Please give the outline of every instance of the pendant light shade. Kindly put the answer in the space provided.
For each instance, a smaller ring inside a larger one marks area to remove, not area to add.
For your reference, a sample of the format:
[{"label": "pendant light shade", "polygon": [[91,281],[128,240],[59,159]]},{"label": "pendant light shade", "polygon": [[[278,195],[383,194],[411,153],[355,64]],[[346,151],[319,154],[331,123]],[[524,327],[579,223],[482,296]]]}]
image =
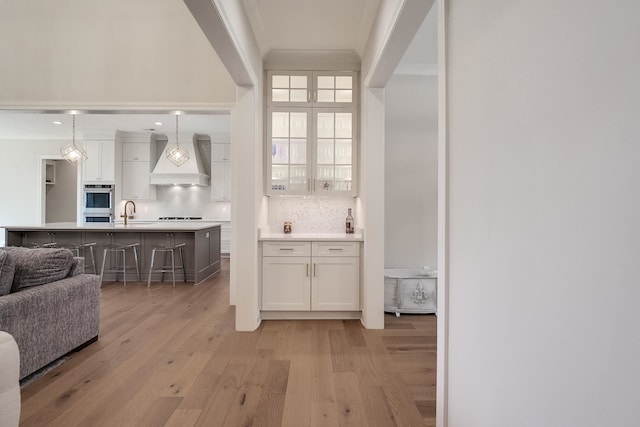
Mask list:
[{"label": "pendant light shade", "polygon": [[176,114],[176,142],[175,146],[167,148],[166,152],[166,157],[174,164],[179,167],[186,162],[190,158],[189,154],[187,150],[179,146],[178,135],[179,126],[178,119],[180,115]]},{"label": "pendant light shade", "polygon": [[72,114],[72,142],[59,150],[63,158],[72,164],[76,164],[81,163],[87,159],[88,157],[85,151],[76,145],[75,140],[75,114]]}]

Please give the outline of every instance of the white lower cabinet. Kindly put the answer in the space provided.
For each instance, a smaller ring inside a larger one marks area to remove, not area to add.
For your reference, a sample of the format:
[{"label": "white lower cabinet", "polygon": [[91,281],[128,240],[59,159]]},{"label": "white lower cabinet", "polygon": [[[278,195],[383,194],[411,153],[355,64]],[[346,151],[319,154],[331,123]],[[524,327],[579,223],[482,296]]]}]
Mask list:
[{"label": "white lower cabinet", "polygon": [[354,242],[270,242],[263,242],[262,275],[262,310],[267,311],[356,311],[360,309],[359,260],[360,243]]}]

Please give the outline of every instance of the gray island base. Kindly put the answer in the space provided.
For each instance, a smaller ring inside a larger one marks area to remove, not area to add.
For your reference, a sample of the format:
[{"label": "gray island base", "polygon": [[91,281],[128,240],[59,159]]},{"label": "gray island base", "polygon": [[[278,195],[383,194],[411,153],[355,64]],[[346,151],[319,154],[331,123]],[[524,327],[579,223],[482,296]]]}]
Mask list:
[{"label": "gray island base", "polygon": [[[148,278],[152,248],[158,245],[185,243],[183,250],[187,281],[198,284],[220,270],[220,223],[199,222],[184,224],[136,224],[78,225],[74,223],[54,223],[35,226],[5,226],[5,241],[7,246],[18,246],[33,247],[55,242],[61,245],[95,243],[94,247],[97,275],[101,272],[104,246],[112,244],[124,244],[139,243],[138,252],[140,267],[140,280],[146,282]],[[115,267],[116,257],[107,255],[105,271]],[[170,265],[170,255],[164,260],[156,259],[154,268],[158,268],[162,260],[165,265]],[[127,281],[135,280],[135,269],[129,269],[127,273]],[[114,272],[110,274],[105,273],[104,281],[112,281],[116,279]],[[152,283],[160,281],[161,273],[152,273]],[[127,265],[134,266],[133,257],[127,252]],[[85,266],[86,272],[91,273],[91,261],[87,260]],[[176,282],[182,282],[182,271],[177,271]],[[164,281],[171,282],[171,273],[165,273]],[[88,249],[79,256],[90,257]],[[121,272],[117,280],[122,281]]]}]

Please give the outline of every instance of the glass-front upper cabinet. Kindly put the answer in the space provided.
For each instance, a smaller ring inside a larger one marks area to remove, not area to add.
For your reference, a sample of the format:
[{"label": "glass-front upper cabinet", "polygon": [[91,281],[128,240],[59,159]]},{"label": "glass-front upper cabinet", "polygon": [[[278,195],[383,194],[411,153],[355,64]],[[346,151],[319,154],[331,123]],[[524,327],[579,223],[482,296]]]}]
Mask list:
[{"label": "glass-front upper cabinet", "polygon": [[335,107],[337,106],[352,107],[357,104],[357,81],[355,72],[335,72],[325,71],[319,72],[297,71],[268,71],[267,76],[268,83],[267,106]]},{"label": "glass-front upper cabinet", "polygon": [[267,112],[268,157],[267,166],[268,185],[267,193],[271,195],[281,194],[302,195],[314,194],[355,196],[354,174],[355,166],[354,162],[356,145],[356,115],[354,109],[339,108],[335,109],[325,108],[310,109],[290,108],[269,108]]},{"label": "glass-front upper cabinet", "polygon": [[267,175],[267,195],[356,195],[356,166],[358,103],[356,72],[322,72],[269,71],[267,75],[268,87],[266,115],[267,135],[266,139]]}]

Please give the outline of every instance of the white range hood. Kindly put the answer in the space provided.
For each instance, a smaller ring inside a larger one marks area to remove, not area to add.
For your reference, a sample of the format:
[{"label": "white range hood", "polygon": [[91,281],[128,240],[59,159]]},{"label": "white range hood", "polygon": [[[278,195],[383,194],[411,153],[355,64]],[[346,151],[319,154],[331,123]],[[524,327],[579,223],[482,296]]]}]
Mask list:
[{"label": "white range hood", "polygon": [[210,182],[210,177],[205,173],[200,152],[192,141],[183,142],[181,140],[179,144],[182,149],[187,151],[190,157],[183,165],[177,166],[170,161],[166,156],[166,149],[175,146],[175,139],[169,136],[167,144],[150,175],[150,184],[155,185],[191,185],[208,186]]}]

